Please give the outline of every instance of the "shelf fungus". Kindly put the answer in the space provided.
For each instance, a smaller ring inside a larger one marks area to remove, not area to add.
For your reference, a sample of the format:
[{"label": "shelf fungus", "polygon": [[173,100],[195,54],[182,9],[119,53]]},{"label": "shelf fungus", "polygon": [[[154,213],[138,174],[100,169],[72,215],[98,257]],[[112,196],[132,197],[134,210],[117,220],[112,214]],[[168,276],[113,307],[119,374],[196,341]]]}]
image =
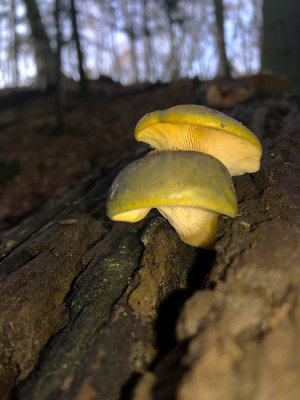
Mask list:
[{"label": "shelf fungus", "polygon": [[233,218],[237,212],[237,202],[232,180],[228,171],[222,163],[214,157],[200,152],[190,151],[169,151],[171,152],[156,153],[138,160],[130,164],[121,171],[115,179],[111,187],[107,207],[108,216],[113,220],[120,221],[135,222],[144,218],[151,208],[157,208],[162,215],[167,218],[170,223],[184,242],[196,247],[213,248],[216,237],[216,227],[218,215],[224,214]]},{"label": "shelf fungus", "polygon": [[195,151],[209,154],[220,160],[227,168],[231,176],[241,175],[247,172],[255,172],[259,170],[262,151],[261,144],[255,135],[248,129],[239,122],[218,111],[199,105],[179,105],[168,109],[155,111],[142,117],[138,123],[135,130],[135,138],[139,141],[145,142],[158,151],[162,152],[182,150],[183,151]]}]

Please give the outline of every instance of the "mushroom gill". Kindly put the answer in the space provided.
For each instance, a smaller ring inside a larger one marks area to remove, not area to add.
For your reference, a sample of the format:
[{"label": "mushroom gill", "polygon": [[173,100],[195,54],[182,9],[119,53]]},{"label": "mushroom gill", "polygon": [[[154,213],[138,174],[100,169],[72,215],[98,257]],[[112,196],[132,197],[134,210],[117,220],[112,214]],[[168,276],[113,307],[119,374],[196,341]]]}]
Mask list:
[{"label": "mushroom gill", "polygon": [[247,172],[254,172],[260,169],[260,159],[262,151],[260,143],[254,134],[239,122],[215,110],[205,107],[197,105],[182,105],[163,110],[155,111],[142,117],[138,123],[135,130],[135,136],[138,141],[142,141],[147,143],[158,151],[174,151],[178,150],[203,152],[212,155],[221,161],[229,171],[231,175],[241,175]]}]

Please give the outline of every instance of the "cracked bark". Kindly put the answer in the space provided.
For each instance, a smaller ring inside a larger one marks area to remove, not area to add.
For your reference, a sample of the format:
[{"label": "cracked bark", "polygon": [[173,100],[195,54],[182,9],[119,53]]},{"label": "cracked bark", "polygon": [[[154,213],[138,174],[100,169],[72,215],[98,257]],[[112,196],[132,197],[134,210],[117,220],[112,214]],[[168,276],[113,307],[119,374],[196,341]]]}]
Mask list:
[{"label": "cracked bark", "polygon": [[[9,246],[3,247],[0,282],[1,288],[0,315],[2,329],[0,333],[1,396],[13,399],[129,399],[195,399],[200,398],[221,399],[294,399],[299,390],[298,376],[300,368],[298,359],[300,318],[296,305],[299,300],[299,231],[296,220],[299,194],[296,137],[299,133],[299,106],[292,100],[285,100],[290,111],[276,117],[276,126],[270,119],[265,121],[264,153],[261,170],[253,176],[245,175],[234,179],[239,203],[239,215],[235,220],[220,218],[218,229],[218,239],[215,253],[198,250],[182,243],[167,222],[154,211],[138,224],[113,223],[104,216],[107,190],[113,178],[122,167],[137,155],[123,160],[100,177],[96,177],[71,193],[55,207],[12,238]],[[249,117],[261,104],[238,105],[231,113],[250,127]]]}]

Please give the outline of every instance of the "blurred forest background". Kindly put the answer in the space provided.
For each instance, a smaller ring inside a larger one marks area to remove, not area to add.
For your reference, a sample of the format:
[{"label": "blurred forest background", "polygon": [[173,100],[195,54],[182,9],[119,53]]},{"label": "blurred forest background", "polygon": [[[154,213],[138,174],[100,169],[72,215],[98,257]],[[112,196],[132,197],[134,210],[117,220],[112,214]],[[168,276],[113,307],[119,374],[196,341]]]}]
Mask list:
[{"label": "blurred forest background", "polygon": [[[57,82],[57,57],[65,76],[77,80],[86,78],[97,79],[102,75],[110,76],[113,80],[126,84],[145,81],[154,82],[158,80],[164,82],[185,77],[197,77],[203,80],[212,78],[218,74],[223,73],[221,63],[226,56],[233,76],[247,75],[259,71],[261,67],[283,74],[288,78],[294,80],[291,70],[299,71],[299,59],[292,61],[293,51],[299,37],[299,27],[296,16],[299,16],[299,1],[293,0],[286,2],[279,0],[270,1],[254,0],[190,0],[82,0],[2,0],[0,6],[0,88],[33,85],[42,88]],[[281,61],[274,62],[274,51]]]},{"label": "blurred forest background", "polygon": [[[220,7],[221,1],[204,0],[200,1],[164,0],[117,0],[113,1],[93,0],[76,1],[71,0],[4,0],[0,4],[1,66],[1,86],[19,86],[32,84],[38,76],[40,85],[51,84],[55,77],[55,55],[59,49],[61,53],[62,71],[66,76],[78,80],[83,72],[89,79],[96,79],[102,74],[110,76],[123,84],[130,84],[140,81],[168,81],[182,77],[192,77],[197,76],[202,79],[213,78],[217,71],[217,56],[215,3]],[[236,75],[258,72],[260,66],[260,54],[262,27],[262,7],[261,0],[227,0],[224,4],[225,34],[229,60]],[[58,47],[57,27],[60,31]]]},{"label": "blurred forest background", "polygon": [[0,0],[0,231],[6,232],[43,207],[51,199],[58,196],[89,174],[99,172],[102,168],[126,153],[135,150],[133,135],[134,126],[144,113],[178,104],[195,103],[225,109],[256,95],[278,95],[290,91],[300,94],[300,49],[298,41],[300,36],[300,0],[294,0],[111,0]]}]

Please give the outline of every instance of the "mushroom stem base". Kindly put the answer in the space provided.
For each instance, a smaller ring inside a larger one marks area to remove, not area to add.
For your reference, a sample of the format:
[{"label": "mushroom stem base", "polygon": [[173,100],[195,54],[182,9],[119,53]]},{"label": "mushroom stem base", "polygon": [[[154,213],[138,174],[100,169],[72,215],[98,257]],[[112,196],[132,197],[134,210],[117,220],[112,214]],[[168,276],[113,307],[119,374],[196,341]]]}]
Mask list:
[{"label": "mushroom stem base", "polygon": [[184,242],[192,246],[209,249],[213,249],[216,239],[216,230],[218,213],[201,209],[190,207],[159,207],[158,210],[170,223]]}]

